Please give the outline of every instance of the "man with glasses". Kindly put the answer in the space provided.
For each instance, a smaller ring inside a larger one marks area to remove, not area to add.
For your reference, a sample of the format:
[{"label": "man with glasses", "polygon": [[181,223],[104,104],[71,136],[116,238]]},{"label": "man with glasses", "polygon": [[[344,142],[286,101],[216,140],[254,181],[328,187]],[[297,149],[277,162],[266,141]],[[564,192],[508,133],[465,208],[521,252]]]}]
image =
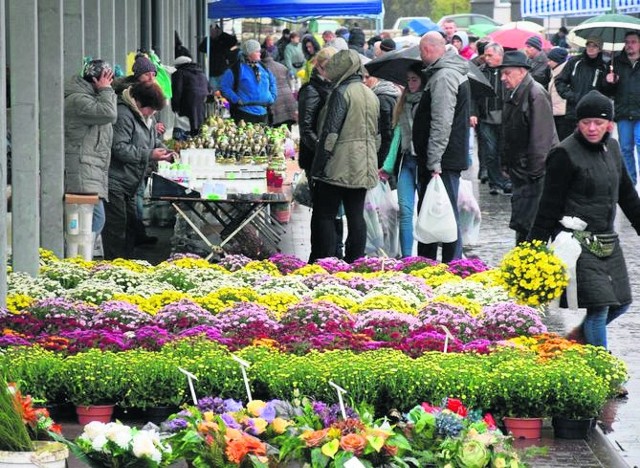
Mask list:
[{"label": "man with glasses", "polygon": [[566,126],[574,130],[577,124],[576,113],[576,107],[581,98],[592,90],[603,91],[605,77],[607,73],[607,68],[602,55],[603,40],[599,37],[595,36],[587,38],[585,51],[581,54],[569,59],[561,73],[555,79],[556,90],[561,97],[566,100],[566,112],[564,118]]},{"label": "man with glasses", "polygon": [[617,126],[620,144],[625,164],[634,185],[635,186],[637,182],[636,156],[634,150],[640,151],[640,63],[640,31],[630,31],[625,36],[625,49],[613,58],[613,64],[605,78],[605,92],[614,98],[615,106],[615,119]]}]

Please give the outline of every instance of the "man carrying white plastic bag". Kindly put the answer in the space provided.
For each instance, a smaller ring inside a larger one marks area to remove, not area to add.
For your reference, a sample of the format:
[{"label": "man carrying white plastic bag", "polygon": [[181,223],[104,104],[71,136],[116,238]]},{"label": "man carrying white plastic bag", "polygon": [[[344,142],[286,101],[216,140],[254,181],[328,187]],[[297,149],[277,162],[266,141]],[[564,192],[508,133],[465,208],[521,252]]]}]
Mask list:
[{"label": "man carrying white plastic bag", "polygon": [[418,242],[425,244],[444,243],[448,243],[455,242],[458,238],[458,228],[455,213],[444,184],[440,175],[436,174],[431,179],[427,186],[425,194],[414,228],[414,236]]}]

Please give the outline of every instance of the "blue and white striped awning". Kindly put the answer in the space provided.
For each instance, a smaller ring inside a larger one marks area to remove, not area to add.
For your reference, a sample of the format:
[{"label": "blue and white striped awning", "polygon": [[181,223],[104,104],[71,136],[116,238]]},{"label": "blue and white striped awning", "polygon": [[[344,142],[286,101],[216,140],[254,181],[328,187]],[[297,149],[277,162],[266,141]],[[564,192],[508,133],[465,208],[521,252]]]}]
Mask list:
[{"label": "blue and white striped awning", "polygon": [[594,16],[605,13],[609,13],[613,11],[615,5],[615,11],[619,13],[631,13],[640,12],[640,0],[521,0],[521,14],[522,18],[531,17],[564,16]]}]

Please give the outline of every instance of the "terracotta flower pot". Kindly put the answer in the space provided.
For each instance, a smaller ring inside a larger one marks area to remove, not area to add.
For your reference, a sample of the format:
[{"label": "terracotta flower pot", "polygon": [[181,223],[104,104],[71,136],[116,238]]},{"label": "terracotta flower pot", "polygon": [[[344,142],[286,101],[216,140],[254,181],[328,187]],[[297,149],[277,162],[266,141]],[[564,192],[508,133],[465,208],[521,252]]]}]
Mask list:
[{"label": "terracotta flower pot", "polygon": [[85,425],[91,422],[96,421],[106,423],[111,421],[115,405],[95,405],[91,406],[76,406],[76,413],[78,417],[78,424]]},{"label": "terracotta flower pot", "polygon": [[541,434],[543,419],[541,418],[522,418],[504,417],[503,420],[507,431],[512,434],[515,439],[537,439],[541,438]]}]

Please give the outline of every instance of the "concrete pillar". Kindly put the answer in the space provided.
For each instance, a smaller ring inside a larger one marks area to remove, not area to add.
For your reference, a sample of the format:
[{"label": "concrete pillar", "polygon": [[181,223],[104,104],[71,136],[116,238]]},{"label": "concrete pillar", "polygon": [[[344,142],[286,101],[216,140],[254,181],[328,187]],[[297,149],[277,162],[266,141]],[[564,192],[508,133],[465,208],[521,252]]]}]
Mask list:
[{"label": "concrete pillar", "polygon": [[63,125],[64,113],[63,29],[63,0],[39,0],[37,4],[38,8],[38,46],[40,119],[39,123],[40,139],[40,173],[44,175],[41,180],[40,195],[40,231],[41,247],[51,250],[61,259],[64,255],[64,233],[63,210],[64,178],[64,129]]},{"label": "concrete pillar", "polygon": [[115,9],[115,23],[116,27],[115,40],[115,53],[114,64],[119,64],[123,71],[125,70],[126,62],[127,46],[129,31],[128,25],[129,3],[132,3],[136,0],[120,0],[120,1]]},{"label": "concrete pillar", "polygon": [[[100,58],[112,64],[115,62],[115,13],[114,0],[100,0],[100,49],[101,53]],[[122,0],[117,3],[119,3],[118,8],[121,7]]]},{"label": "concrete pillar", "polygon": [[[0,44],[0,306],[6,306],[7,283],[7,271],[6,267],[8,258],[7,251],[7,202],[6,191],[7,169],[7,147],[6,143],[7,125],[7,118],[6,85],[7,81],[6,68],[6,54],[5,41],[1,39]],[[0,18],[6,18],[5,0],[0,0]],[[5,21],[0,21],[0,38],[6,38]]]},{"label": "concrete pillar", "polygon": [[102,53],[100,40],[101,38],[101,7],[100,9],[101,0],[84,0],[84,45],[85,55],[90,56],[93,58],[101,58]]},{"label": "concrete pillar", "polygon": [[74,74],[80,71],[82,66],[84,54],[84,0],[64,0],[64,50],[63,59],[65,79],[69,79]]},{"label": "concrete pillar", "polygon": [[38,273],[39,265],[39,232],[40,228],[39,197],[39,137],[38,118],[40,110],[38,98],[39,84],[38,65],[37,0],[8,0],[8,20],[10,40],[9,55],[12,76],[20,78],[12,80],[11,93],[12,163],[12,250],[14,271],[25,272],[35,277]]},{"label": "concrete pillar", "polygon": [[153,4],[152,0],[141,0],[140,7],[139,23],[140,25],[140,38],[138,48],[150,49],[153,44],[153,38],[152,34],[153,30],[152,23],[153,25]]},{"label": "concrete pillar", "polygon": [[129,0],[127,7],[127,25],[126,23],[127,35],[126,52],[127,54],[138,49],[141,43],[140,32],[140,0]]}]

